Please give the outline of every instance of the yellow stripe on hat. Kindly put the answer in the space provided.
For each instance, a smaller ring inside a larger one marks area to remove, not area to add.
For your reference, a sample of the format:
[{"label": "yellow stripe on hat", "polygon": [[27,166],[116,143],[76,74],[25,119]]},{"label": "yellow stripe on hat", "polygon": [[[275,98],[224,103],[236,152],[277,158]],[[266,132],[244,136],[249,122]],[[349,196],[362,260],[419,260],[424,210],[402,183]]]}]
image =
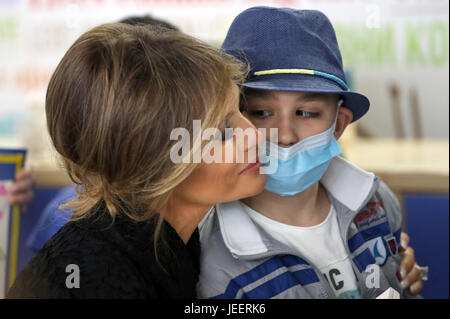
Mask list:
[{"label": "yellow stripe on hat", "polygon": [[345,91],[349,90],[349,89],[346,83],[342,80],[336,76],[323,72],[314,70],[306,69],[273,69],[269,70],[266,70],[253,72],[254,76],[268,75],[281,74],[305,74],[319,76],[333,81],[339,84]]},{"label": "yellow stripe on hat", "polygon": [[288,73],[289,74],[305,74],[314,75],[314,70],[302,69],[273,69],[271,70],[267,70],[254,72],[254,75],[257,76],[264,75]]}]

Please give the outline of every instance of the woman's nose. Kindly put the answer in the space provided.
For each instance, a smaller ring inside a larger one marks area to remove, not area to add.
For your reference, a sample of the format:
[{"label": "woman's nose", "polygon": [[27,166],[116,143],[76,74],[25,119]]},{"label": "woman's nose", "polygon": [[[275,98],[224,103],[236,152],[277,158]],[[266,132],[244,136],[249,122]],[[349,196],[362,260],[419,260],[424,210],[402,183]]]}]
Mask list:
[{"label": "woman's nose", "polygon": [[247,152],[253,148],[257,148],[260,144],[264,142],[264,137],[262,133],[251,123],[247,120],[246,119],[247,125],[244,129],[243,127],[244,136],[241,140],[244,142],[241,145],[241,150],[245,152]]},{"label": "woman's nose", "polygon": [[242,131],[238,130],[237,133],[242,132],[244,136],[236,136],[237,146],[237,150],[240,155],[238,155],[238,161],[245,162],[255,162],[257,157],[258,146],[265,142],[264,136],[249,120],[245,119],[244,125],[241,126]]}]

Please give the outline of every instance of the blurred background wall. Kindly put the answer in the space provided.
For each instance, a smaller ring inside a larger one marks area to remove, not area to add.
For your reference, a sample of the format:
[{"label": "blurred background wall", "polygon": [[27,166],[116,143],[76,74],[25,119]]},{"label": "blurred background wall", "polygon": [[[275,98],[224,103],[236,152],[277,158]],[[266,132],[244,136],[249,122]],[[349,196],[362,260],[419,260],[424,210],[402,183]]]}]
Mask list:
[{"label": "blurred background wall", "polygon": [[356,164],[381,176],[398,196],[405,213],[404,230],[410,234],[418,263],[430,265],[430,279],[422,292],[425,297],[448,298],[448,201],[449,75],[449,2],[444,0],[218,0],[0,0],[0,147],[24,147],[28,149],[28,160],[33,168],[36,179],[35,200],[31,203],[27,214],[23,214],[20,222],[19,271],[33,254],[25,244],[27,237],[32,230],[45,206],[63,186],[71,184],[54,160],[46,131],[44,107],[46,86],[53,71],[68,48],[82,33],[99,24],[117,21],[128,16],[148,14],[168,21],[187,33],[216,46],[220,46],[234,17],[246,8],[258,5],[322,10],[329,17],[335,27],[344,62],[348,82],[352,88],[368,96],[371,101],[371,108],[365,117],[349,128],[341,141],[345,155]]},{"label": "blurred background wall", "polygon": [[150,14],[168,21],[177,26],[183,31],[219,47],[234,16],[246,8],[255,5],[286,6],[291,7],[317,9],[327,14],[335,26],[349,80],[354,88],[367,95],[371,99],[372,106],[369,112],[358,124],[358,133],[367,136],[448,139],[449,93],[449,52],[448,1],[444,0],[281,0],[263,1],[241,0],[31,0],[0,0],[0,137],[12,136],[24,139],[37,121],[49,77],[64,53],[77,37],[90,28],[98,24],[115,21],[130,15]]}]

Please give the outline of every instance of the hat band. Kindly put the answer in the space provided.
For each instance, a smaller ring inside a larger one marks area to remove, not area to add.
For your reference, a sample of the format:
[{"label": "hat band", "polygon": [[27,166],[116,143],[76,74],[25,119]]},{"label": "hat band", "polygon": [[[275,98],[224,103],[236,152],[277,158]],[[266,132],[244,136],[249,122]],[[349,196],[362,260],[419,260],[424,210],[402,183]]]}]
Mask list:
[{"label": "hat band", "polygon": [[349,90],[349,89],[345,82],[339,78],[333,75],[326,73],[314,70],[304,69],[272,69],[270,70],[266,70],[254,72],[254,76],[268,75],[279,74],[303,74],[319,76],[325,78],[326,78],[335,82],[341,86],[345,91]]}]

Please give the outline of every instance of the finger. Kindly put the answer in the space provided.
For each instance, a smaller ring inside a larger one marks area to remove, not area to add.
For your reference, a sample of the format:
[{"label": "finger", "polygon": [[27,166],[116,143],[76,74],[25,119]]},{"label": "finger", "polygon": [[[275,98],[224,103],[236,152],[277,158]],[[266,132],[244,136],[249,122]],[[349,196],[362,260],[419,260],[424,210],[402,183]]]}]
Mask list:
[{"label": "finger", "polygon": [[413,259],[415,255],[414,250],[411,246],[408,246],[404,251],[399,254],[402,256],[403,259],[403,255],[408,255],[413,257]]},{"label": "finger", "polygon": [[409,291],[412,296],[419,294],[423,288],[423,284],[424,284],[422,280],[420,280],[415,282],[409,287]]},{"label": "finger", "polygon": [[410,240],[410,238],[408,234],[404,232],[401,232],[400,243],[400,252],[404,251],[408,247]]},{"label": "finger", "polygon": [[413,267],[413,269],[407,274],[406,278],[403,279],[400,284],[404,290],[405,289],[408,288],[412,284],[419,280],[421,280],[420,277],[420,272],[418,268],[417,267]]},{"label": "finger", "polygon": [[31,191],[32,186],[33,184],[33,180],[30,178],[26,179],[24,179],[16,181],[15,183],[11,185],[10,191],[13,195],[26,192]]},{"label": "finger", "polygon": [[34,180],[32,172],[30,169],[24,169],[20,171],[16,174],[15,182],[25,181],[29,181],[34,182]]},{"label": "finger", "polygon": [[13,194],[9,196],[9,201],[11,205],[24,205],[29,203],[30,202],[31,202],[34,197],[34,196],[33,192],[29,191],[28,192],[18,193]]},{"label": "finger", "polygon": [[16,174],[16,180],[21,179],[27,179],[32,177],[32,173],[30,169],[26,168],[22,169]]},{"label": "finger", "polygon": [[404,279],[407,275],[412,269],[416,263],[414,255],[414,250],[410,247],[408,247],[405,251],[401,253],[401,264],[399,268],[400,278],[400,279]]}]

